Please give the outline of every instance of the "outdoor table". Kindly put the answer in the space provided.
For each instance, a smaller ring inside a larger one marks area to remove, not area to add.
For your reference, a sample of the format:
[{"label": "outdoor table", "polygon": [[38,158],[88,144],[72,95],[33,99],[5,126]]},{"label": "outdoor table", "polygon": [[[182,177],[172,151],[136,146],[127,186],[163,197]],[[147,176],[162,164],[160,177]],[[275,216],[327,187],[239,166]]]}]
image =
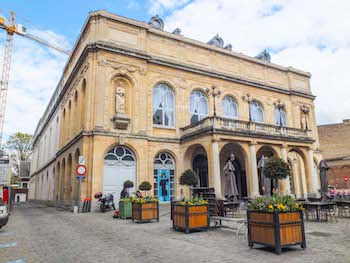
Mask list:
[{"label": "outdoor table", "polygon": [[336,203],[330,202],[305,202],[304,205],[311,206],[317,207],[316,208],[316,221],[327,221],[327,219],[325,219],[321,220],[320,218],[320,214],[321,208],[326,206],[328,207],[329,205],[333,205]]}]

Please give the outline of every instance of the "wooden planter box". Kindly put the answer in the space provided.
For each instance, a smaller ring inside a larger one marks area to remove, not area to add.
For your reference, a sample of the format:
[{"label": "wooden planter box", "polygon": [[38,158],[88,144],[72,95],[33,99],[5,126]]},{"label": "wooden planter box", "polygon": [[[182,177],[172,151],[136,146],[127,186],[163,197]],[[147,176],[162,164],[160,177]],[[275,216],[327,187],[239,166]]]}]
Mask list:
[{"label": "wooden planter box", "polygon": [[119,202],[119,218],[125,219],[129,219],[132,218],[132,205],[131,201],[127,203],[121,202]]},{"label": "wooden planter box", "polygon": [[132,221],[137,220],[139,224],[140,223],[148,222],[152,220],[156,220],[159,221],[159,204],[158,202],[156,203],[147,203],[143,204],[139,203],[133,203],[132,206]]},{"label": "wooden planter box", "polygon": [[182,205],[174,204],[173,207],[172,214],[173,224],[173,228],[176,230],[184,231],[185,233],[189,233],[193,230],[207,230],[208,228],[209,222],[208,205]]},{"label": "wooden planter box", "polygon": [[275,248],[275,253],[279,255],[282,251],[282,248],[296,245],[300,245],[304,250],[306,247],[305,232],[304,230],[303,213],[299,212],[281,213],[276,211],[272,213],[264,212],[259,212],[247,211],[248,231],[248,243],[251,249],[255,243]]}]

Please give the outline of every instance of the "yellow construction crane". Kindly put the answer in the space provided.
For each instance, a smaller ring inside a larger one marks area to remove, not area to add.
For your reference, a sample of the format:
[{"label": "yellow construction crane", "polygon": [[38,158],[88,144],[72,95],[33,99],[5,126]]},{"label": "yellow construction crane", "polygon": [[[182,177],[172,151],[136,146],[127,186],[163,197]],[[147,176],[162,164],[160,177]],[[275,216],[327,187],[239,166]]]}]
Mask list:
[{"label": "yellow construction crane", "polygon": [[[6,35],[6,39],[4,57],[2,75],[0,82],[0,150],[1,146],[3,134],[4,119],[5,115],[6,104],[7,94],[9,79],[10,72],[12,51],[13,45],[13,38],[15,34],[28,38],[68,55],[70,54],[70,52],[62,48],[55,45],[49,43],[39,38],[29,34],[26,31],[28,30],[22,25],[15,23],[15,13],[10,11],[10,17],[8,21],[5,21],[6,18],[0,17],[0,29],[5,29],[7,33]],[[26,21],[30,23],[27,19]]]}]

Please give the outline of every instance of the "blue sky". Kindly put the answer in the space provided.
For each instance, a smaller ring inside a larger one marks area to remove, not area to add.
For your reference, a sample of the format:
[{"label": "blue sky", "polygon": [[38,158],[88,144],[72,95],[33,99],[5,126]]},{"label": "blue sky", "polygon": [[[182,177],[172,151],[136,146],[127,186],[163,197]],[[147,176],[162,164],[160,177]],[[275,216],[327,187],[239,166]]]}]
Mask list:
[{"label": "blue sky", "polygon": [[149,14],[144,11],[150,9],[150,2],[141,0],[140,1],[120,0],[70,0],[72,1],[64,0],[53,1],[49,0],[36,0],[32,1],[24,0],[2,0],[0,4],[0,9],[14,11],[31,22],[44,28],[52,30],[58,34],[63,35],[68,39],[70,43],[74,43],[78,35],[89,12],[101,9],[105,9],[114,13],[141,21],[145,21],[149,18]]},{"label": "blue sky", "polygon": [[[312,91],[317,97],[315,101],[316,118],[319,124],[339,122],[350,117],[350,81],[348,77],[350,69],[350,19],[346,19],[350,11],[350,0],[337,0],[337,6],[326,0],[251,0],[247,1],[237,0],[70,0],[49,0],[1,0],[0,9],[16,11],[17,15],[17,22],[26,25],[30,33],[62,46],[59,42],[21,20],[19,16],[23,17],[73,45],[90,11],[101,9],[140,21],[148,22],[152,15],[158,14],[165,21],[165,31],[173,31],[178,26],[186,37],[206,42],[218,33],[224,40],[225,44],[232,44],[233,51],[253,56],[266,49],[270,52],[273,63],[297,68],[312,73],[311,83]],[[32,41],[16,35],[14,47],[5,124],[5,136],[18,131],[33,133],[38,122],[46,107],[62,73],[67,57]],[[2,29],[0,33],[0,67],[2,63],[5,33]]]}]

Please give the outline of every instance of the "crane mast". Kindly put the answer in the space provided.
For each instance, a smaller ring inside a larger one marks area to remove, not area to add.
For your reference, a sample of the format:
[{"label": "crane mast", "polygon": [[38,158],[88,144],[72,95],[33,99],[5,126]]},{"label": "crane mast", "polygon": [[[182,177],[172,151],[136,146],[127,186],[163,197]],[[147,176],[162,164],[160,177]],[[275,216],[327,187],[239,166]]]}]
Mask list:
[{"label": "crane mast", "polygon": [[3,130],[5,118],[6,103],[7,97],[7,93],[9,81],[13,43],[14,33],[33,40],[68,55],[70,54],[70,52],[62,48],[55,45],[49,43],[39,38],[26,33],[26,29],[20,25],[16,25],[14,15],[16,14],[13,12],[11,12],[10,18],[6,24],[4,18],[0,17],[0,28],[7,30],[3,64],[2,77],[0,83],[0,148],[1,150],[3,135]]},{"label": "crane mast", "polygon": [[11,15],[7,25],[4,25],[5,28],[7,32],[6,37],[6,41],[4,55],[3,67],[2,74],[2,78],[0,84],[1,85],[0,92],[0,150],[1,148],[3,133],[3,129],[5,117],[5,113],[8,87],[10,71],[12,53],[13,43],[13,36],[15,31],[14,18],[14,12],[11,12]]}]

